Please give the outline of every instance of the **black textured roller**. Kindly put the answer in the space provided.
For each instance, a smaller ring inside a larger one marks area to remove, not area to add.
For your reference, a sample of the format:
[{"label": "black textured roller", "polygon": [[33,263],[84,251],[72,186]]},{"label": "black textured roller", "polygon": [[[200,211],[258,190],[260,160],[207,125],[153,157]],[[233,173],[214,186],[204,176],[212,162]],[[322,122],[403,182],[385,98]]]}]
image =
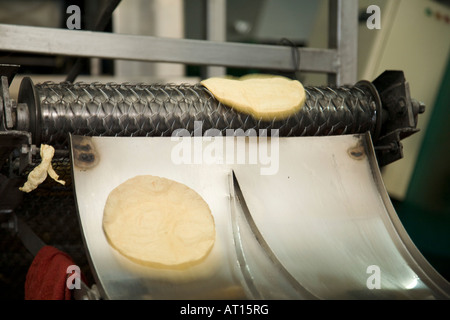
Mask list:
[{"label": "black textured roller", "polygon": [[377,126],[377,107],[379,103],[371,90],[363,85],[359,86],[334,88],[330,87],[305,87],[306,95],[306,103],[299,112],[284,120],[263,121],[246,114],[240,113],[229,107],[218,102],[210,92],[200,84],[190,85],[153,84],[149,85],[139,84],[55,83],[47,82],[34,85],[30,78],[25,78],[20,87],[19,102],[27,103],[30,112],[28,128],[33,135],[33,139],[36,144],[44,143],[52,145],[58,149],[68,148],[68,133],[90,136],[171,136],[175,130],[183,128],[194,133],[194,121],[202,121],[203,131],[213,128],[220,130],[225,134],[225,129],[255,129],[257,133],[262,129],[279,129],[279,136],[315,136],[363,133],[369,131],[373,134]]}]

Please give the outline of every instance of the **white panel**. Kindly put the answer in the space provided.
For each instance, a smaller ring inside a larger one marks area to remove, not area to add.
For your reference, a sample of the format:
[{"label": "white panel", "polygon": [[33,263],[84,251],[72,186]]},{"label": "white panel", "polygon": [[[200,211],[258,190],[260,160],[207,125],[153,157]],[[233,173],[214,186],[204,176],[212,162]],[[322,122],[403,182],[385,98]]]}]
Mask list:
[{"label": "white panel", "polygon": [[[427,108],[425,114],[420,115],[418,126],[421,131],[403,141],[404,151],[404,158],[389,165],[383,170],[383,176],[388,192],[396,199],[401,200],[405,197],[410,180],[433,107],[450,51],[450,25],[435,15],[439,12],[443,16],[450,14],[449,8],[429,0],[387,1],[385,6],[381,6],[381,30],[368,30],[364,24],[360,24],[360,38],[363,42],[360,47],[360,78],[372,80],[384,71],[390,69],[403,70],[406,78],[410,85],[411,97],[417,100],[424,102]],[[371,1],[364,1],[361,3],[371,3]],[[428,8],[432,14],[427,14]]]}]

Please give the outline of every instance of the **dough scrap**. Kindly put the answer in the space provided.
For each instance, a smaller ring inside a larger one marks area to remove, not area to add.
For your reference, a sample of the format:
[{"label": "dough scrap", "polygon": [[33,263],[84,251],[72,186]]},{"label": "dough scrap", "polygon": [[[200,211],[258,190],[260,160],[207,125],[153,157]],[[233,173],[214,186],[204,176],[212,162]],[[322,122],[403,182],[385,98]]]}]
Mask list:
[{"label": "dough scrap", "polygon": [[240,112],[252,115],[253,117],[268,121],[284,119],[299,111],[304,104],[306,99],[305,91],[303,86],[299,81],[280,76],[266,75],[246,75],[240,78],[222,78],[214,77],[201,81],[201,84],[207,88],[215,97],[220,102]]},{"label": "dough scrap", "polygon": [[208,205],[199,194],[185,185],[169,179],[148,175],[140,175],[126,181],[111,191],[105,204],[102,225],[107,239],[112,246],[124,256],[137,263],[154,267],[171,268],[181,268],[197,263],[206,257],[214,245],[215,239],[215,229],[214,220]]},{"label": "dough scrap", "polygon": [[40,184],[44,182],[48,175],[57,182],[65,186],[65,181],[59,180],[59,176],[54,170],[52,166],[51,162],[53,158],[55,150],[52,146],[43,144],[40,147],[41,163],[30,172],[28,176],[27,180],[23,186],[18,189],[22,191],[28,193],[36,189]]}]

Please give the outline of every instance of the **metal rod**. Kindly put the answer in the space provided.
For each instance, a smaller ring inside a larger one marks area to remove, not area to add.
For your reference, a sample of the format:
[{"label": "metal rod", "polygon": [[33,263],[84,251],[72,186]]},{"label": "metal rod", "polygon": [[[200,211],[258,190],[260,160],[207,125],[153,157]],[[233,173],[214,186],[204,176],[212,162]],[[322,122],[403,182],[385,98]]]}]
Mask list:
[{"label": "metal rod", "polygon": [[337,50],[339,62],[335,73],[330,73],[328,77],[328,84],[338,86],[351,84],[357,82],[357,51],[358,29],[358,0],[331,0],[329,3],[329,48]]},{"label": "metal rod", "polygon": [[20,218],[14,217],[15,222],[17,230],[17,234],[27,250],[34,256],[36,256],[40,250],[46,245],[42,239],[37,236],[31,228],[23,221]]},{"label": "metal rod", "polygon": [[[207,40],[212,41],[226,42],[226,0],[208,0],[206,3],[206,36]],[[209,77],[222,76],[226,74],[226,68],[219,66],[210,66],[206,68],[206,77],[209,78]]]},{"label": "metal rod", "polygon": [[[109,59],[179,63],[202,65],[268,69],[284,71],[293,71],[291,47],[272,45],[263,45],[201,40],[179,39],[97,32],[0,24],[0,48],[3,50],[44,54],[102,58]],[[337,72],[337,51],[330,49],[298,48],[301,57],[300,70],[312,72],[333,73]]]}]

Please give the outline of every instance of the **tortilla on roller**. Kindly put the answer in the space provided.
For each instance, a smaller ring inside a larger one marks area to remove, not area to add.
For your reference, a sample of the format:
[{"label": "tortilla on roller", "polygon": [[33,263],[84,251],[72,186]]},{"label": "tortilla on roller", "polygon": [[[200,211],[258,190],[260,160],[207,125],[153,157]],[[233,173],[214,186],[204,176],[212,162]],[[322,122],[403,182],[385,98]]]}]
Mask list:
[{"label": "tortilla on roller", "polygon": [[306,99],[305,91],[303,86],[299,81],[280,76],[262,75],[247,75],[240,78],[221,78],[215,77],[204,80],[200,83],[207,88],[214,96],[218,101],[240,112],[252,115],[253,117],[268,121],[275,120],[280,120],[298,112],[304,104]]}]

